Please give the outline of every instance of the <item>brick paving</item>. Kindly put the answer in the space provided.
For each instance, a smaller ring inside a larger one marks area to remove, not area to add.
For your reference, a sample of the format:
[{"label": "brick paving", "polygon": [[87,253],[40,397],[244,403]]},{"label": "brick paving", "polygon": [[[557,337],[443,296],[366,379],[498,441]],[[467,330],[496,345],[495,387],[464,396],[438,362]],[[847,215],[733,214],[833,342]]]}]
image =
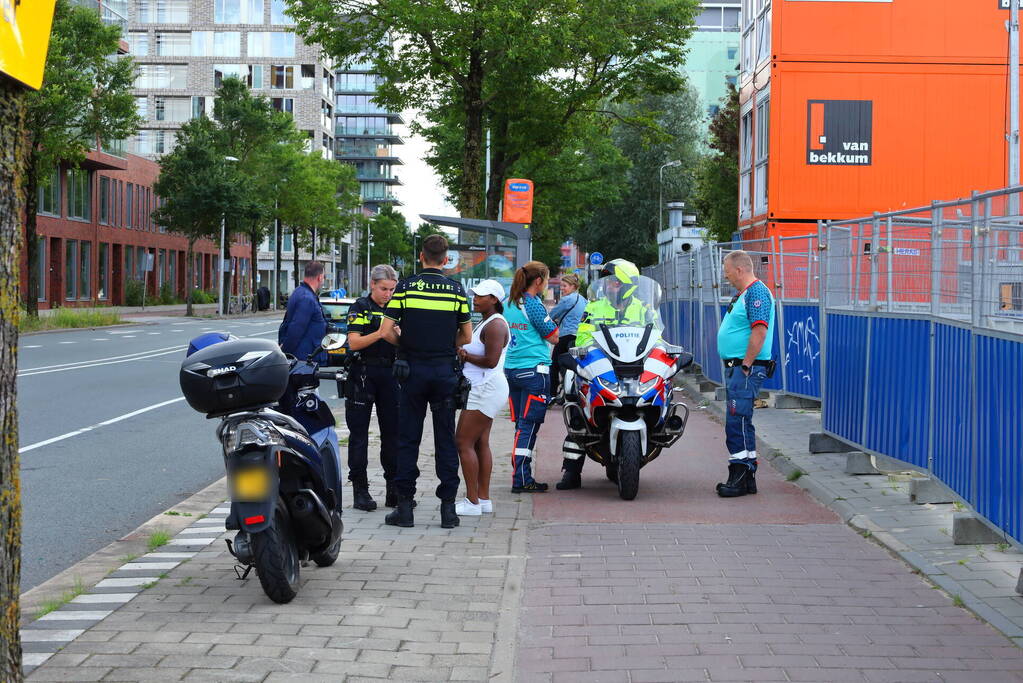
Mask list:
[{"label": "brick paving", "polygon": [[[553,491],[533,497],[510,494],[508,458],[497,455],[492,493],[496,515],[463,519],[456,530],[440,529],[430,455],[423,454],[415,528],[404,530],[383,525],[384,508],[372,513],[345,510],[346,533],[338,563],[332,568],[304,567],[302,592],[290,605],[275,605],[265,598],[255,577],[238,582],[222,540],[212,543],[118,608],[91,597],[73,609],[112,612],[93,625],[60,618],[26,629],[58,629],[81,634],[31,672],[30,680],[341,681],[383,680],[548,681],[1023,681],[1023,651],[872,540],[865,539],[768,465],[761,470],[759,495],[725,502],[712,492],[725,471],[720,428],[704,410],[694,410],[685,439],[642,471],[639,499],[621,502],[595,463],[588,463],[582,491],[554,492],[563,432],[559,414],[552,412],[541,433],[538,469]],[[513,431],[508,420],[497,420],[491,437],[496,455],[507,452]],[[382,478],[378,469],[370,474],[382,503]],[[123,568],[109,578],[130,577],[145,569]],[[90,593],[125,594],[126,588],[93,588]],[[793,423],[791,439],[806,438],[802,423]]]}]

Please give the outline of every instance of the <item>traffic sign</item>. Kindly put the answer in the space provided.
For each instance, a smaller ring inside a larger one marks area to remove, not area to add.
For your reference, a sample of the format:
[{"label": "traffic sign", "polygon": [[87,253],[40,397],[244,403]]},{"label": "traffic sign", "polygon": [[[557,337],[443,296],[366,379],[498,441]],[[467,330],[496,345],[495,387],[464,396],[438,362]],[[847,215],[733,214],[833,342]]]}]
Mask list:
[{"label": "traffic sign", "polygon": [[20,2],[13,0],[0,0],[0,12],[2,16],[0,23],[0,71],[33,89],[41,87],[55,4],[55,0],[27,0]]},{"label": "traffic sign", "polygon": [[590,265],[601,265],[604,260],[603,254],[599,252],[593,252],[590,256]]}]

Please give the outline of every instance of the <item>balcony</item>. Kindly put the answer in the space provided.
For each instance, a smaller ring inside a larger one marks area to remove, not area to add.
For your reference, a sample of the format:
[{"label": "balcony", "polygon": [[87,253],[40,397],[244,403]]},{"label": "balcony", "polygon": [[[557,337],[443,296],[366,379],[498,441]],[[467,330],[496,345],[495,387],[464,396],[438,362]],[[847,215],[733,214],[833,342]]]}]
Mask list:
[{"label": "balcony", "polygon": [[386,176],[382,174],[357,171],[356,179],[361,182],[370,182],[370,181],[386,183],[393,186],[403,185],[398,176]]},{"label": "balcony", "polygon": [[391,144],[404,144],[403,139],[388,128],[389,129],[383,129],[363,128],[339,125],[335,127],[335,136],[344,137],[354,139],[380,139],[385,140]]}]

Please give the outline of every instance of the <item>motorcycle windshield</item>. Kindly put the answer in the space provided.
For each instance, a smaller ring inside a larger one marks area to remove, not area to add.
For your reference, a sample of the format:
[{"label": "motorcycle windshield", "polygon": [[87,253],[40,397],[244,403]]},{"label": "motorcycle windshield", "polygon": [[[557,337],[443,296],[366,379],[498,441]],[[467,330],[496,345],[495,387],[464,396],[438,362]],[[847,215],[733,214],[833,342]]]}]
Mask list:
[{"label": "motorcycle windshield", "polygon": [[624,282],[613,276],[604,277],[592,283],[587,294],[591,302],[602,302],[600,320],[609,327],[619,326],[638,327],[645,327],[649,324],[653,326],[652,333],[660,333],[663,329],[663,324],[657,312],[661,299],[662,290],[658,282],[645,276],[632,276],[628,282]]}]

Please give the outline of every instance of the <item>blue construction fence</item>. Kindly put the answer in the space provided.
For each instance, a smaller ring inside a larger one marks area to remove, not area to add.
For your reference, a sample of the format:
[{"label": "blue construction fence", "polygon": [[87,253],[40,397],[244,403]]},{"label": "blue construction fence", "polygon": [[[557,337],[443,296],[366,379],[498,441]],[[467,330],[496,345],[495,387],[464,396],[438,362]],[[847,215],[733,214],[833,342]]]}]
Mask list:
[{"label": "blue construction fence", "polygon": [[[818,235],[803,236],[804,255],[801,261],[781,243],[710,245],[644,271],[661,282],[666,294],[660,310],[667,340],[691,351],[707,379],[723,385],[723,368],[717,352],[716,333],[733,291],[720,275],[720,260],[731,249],[742,248],[752,254],[758,274],[776,292],[776,319],[773,355],[779,369],[764,388],[821,401],[823,431],[864,451],[893,458],[938,479],[981,516],[1017,544],[1023,539],[1023,242],[1022,219],[1009,220],[998,214],[998,192],[919,209],[861,219],[860,231],[847,221],[821,224]],[[794,275],[800,280],[795,292],[783,284]],[[803,285],[809,272],[814,273],[812,287]],[[987,234],[976,229],[978,222],[988,226]]]}]

